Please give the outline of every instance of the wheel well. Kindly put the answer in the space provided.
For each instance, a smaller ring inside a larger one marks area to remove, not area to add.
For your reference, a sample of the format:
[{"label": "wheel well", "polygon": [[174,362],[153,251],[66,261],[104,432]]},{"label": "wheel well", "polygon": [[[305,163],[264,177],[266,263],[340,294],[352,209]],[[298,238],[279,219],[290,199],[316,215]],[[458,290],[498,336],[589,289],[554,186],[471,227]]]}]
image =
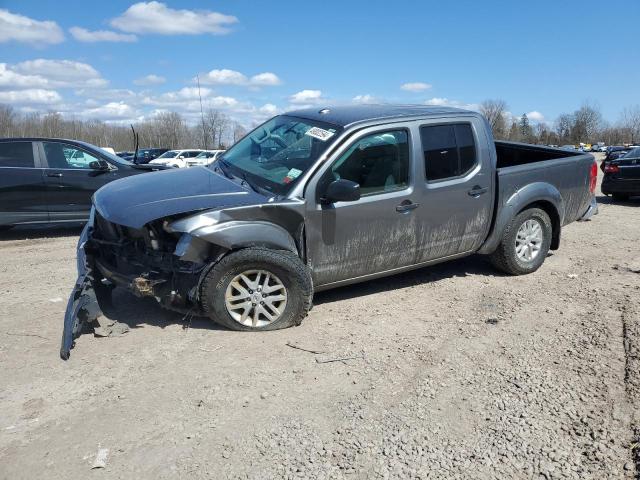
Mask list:
[{"label": "wheel well", "polygon": [[561,228],[560,217],[556,208],[551,202],[545,201],[537,201],[526,206],[519,211],[518,214],[526,210],[533,208],[540,208],[548,214],[552,224],[552,239],[550,247],[551,250],[556,250],[559,248],[561,232]]}]

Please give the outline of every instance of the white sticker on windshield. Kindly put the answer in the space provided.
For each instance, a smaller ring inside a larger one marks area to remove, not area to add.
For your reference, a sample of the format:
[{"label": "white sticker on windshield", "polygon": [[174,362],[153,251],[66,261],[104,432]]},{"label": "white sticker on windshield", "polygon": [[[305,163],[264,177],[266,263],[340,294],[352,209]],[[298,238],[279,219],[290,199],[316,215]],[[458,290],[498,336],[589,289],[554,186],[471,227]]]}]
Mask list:
[{"label": "white sticker on windshield", "polygon": [[335,133],[318,127],[311,127],[306,133],[306,135],[312,136],[312,137],[320,140],[325,141],[332,137]]},{"label": "white sticker on windshield", "polygon": [[302,172],[302,171],[298,169],[292,168],[292,170],[291,168],[287,174],[287,177],[289,177],[293,179],[297,178]]}]

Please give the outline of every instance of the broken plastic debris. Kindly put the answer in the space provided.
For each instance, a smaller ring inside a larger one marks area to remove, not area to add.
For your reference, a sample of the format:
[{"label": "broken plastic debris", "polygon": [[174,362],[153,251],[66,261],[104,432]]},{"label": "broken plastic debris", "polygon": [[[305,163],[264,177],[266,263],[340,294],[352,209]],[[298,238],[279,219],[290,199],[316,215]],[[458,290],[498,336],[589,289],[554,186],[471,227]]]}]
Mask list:
[{"label": "broken plastic debris", "polygon": [[95,459],[91,468],[93,469],[102,468],[106,468],[107,460],[109,452],[109,449],[103,448],[99,448]]},{"label": "broken plastic debris", "polygon": [[100,316],[97,320],[99,326],[94,329],[94,335],[98,337],[113,337],[120,336],[126,333],[130,330],[129,326],[123,323],[108,319],[104,316]]}]

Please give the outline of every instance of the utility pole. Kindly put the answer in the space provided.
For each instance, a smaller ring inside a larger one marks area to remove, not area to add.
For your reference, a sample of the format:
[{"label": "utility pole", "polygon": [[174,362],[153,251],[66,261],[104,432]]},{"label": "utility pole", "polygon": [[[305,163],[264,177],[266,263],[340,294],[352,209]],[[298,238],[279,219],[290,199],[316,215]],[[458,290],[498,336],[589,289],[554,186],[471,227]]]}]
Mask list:
[{"label": "utility pole", "polygon": [[206,151],[207,147],[206,130],[203,111],[202,101],[200,88],[199,75],[196,76],[197,82],[199,98],[200,103],[201,115],[202,126],[203,136],[203,142],[204,148]]}]

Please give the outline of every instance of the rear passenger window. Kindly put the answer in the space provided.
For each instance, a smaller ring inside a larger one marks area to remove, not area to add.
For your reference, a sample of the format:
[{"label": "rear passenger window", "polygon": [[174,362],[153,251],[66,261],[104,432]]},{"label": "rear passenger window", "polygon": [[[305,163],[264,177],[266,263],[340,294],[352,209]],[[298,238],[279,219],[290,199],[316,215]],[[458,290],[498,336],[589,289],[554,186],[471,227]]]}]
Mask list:
[{"label": "rear passenger window", "polygon": [[35,166],[34,161],[32,142],[4,142],[0,144],[0,167],[19,167],[32,168]]},{"label": "rear passenger window", "polygon": [[467,174],[476,164],[476,150],[472,130],[470,124],[453,124],[421,127],[421,137],[424,155],[426,177],[428,181],[434,181],[457,177]]}]

